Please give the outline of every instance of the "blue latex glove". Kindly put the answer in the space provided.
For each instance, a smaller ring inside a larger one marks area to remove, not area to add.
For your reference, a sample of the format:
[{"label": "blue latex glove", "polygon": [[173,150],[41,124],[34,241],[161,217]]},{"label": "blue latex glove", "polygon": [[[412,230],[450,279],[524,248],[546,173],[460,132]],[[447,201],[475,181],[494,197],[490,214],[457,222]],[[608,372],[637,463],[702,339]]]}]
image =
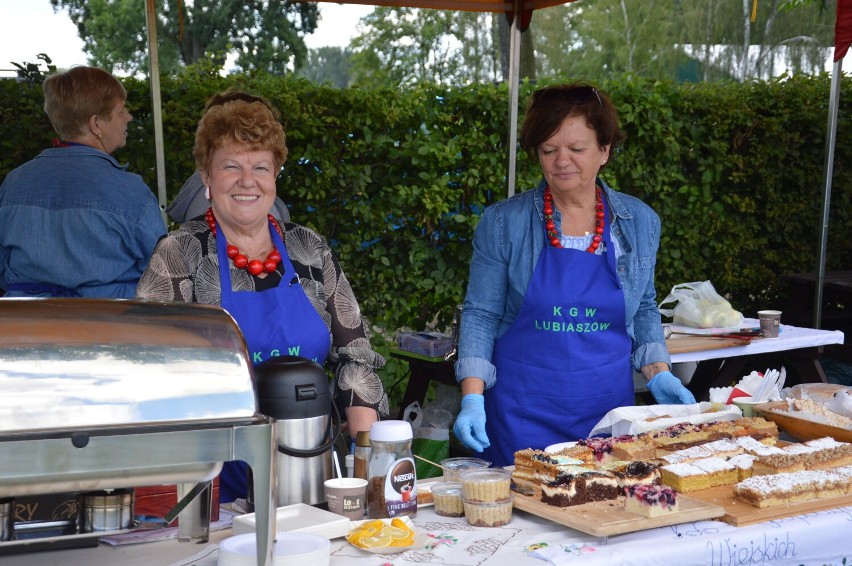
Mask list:
[{"label": "blue latex glove", "polygon": [[484,396],[480,394],[465,394],[462,399],[460,412],[456,419],[453,429],[456,437],[466,447],[477,452],[481,452],[491,445],[485,430],[486,417],[484,406]]},{"label": "blue latex glove", "polygon": [[649,389],[657,403],[662,404],[694,404],[696,401],[693,395],[681,382],[678,378],[668,371],[664,371],[655,375],[647,384],[647,388]]}]

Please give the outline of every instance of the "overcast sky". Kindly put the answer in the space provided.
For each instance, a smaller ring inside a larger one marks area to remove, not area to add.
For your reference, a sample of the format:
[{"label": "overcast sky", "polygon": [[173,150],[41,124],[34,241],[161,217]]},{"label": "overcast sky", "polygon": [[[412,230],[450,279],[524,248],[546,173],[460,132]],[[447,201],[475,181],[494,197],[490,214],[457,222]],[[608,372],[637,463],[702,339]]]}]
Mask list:
[{"label": "overcast sky", "polygon": [[[45,52],[59,68],[68,67],[74,64],[85,64],[86,60],[83,50],[83,43],[65,10],[54,13],[50,0],[0,0],[0,70],[14,69],[10,62],[36,62],[36,54]],[[346,46],[355,33],[358,20],[373,10],[374,6],[344,5],[327,2],[320,2],[321,18],[317,32],[305,38],[309,49],[324,46]],[[15,72],[3,72],[1,76],[12,76]]]}]

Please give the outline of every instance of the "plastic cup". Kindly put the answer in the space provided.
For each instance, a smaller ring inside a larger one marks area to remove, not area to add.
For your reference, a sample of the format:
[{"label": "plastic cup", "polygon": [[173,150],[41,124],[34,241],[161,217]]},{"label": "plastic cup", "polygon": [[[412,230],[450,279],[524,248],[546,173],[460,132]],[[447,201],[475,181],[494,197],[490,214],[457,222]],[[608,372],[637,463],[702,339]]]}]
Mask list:
[{"label": "plastic cup", "polygon": [[360,520],[364,519],[366,495],[367,480],[360,478],[333,478],[324,481],[326,499],[329,511],[352,520]]},{"label": "plastic cup", "polygon": [[780,327],[780,320],[782,312],[777,310],[763,310],[758,312],[758,316],[760,323],[761,334],[762,338],[778,338]]},{"label": "plastic cup", "polygon": [[460,473],[468,469],[478,469],[487,468],[491,465],[490,461],[479,458],[471,457],[455,457],[441,460],[440,464],[443,471],[444,480],[448,482],[456,482],[460,481]]},{"label": "plastic cup", "polygon": [[753,405],[761,402],[759,402],[754,400],[754,398],[750,396],[745,396],[741,397],[733,398],[733,403],[738,407],[739,407],[743,414],[743,417],[753,417],[754,415]]}]

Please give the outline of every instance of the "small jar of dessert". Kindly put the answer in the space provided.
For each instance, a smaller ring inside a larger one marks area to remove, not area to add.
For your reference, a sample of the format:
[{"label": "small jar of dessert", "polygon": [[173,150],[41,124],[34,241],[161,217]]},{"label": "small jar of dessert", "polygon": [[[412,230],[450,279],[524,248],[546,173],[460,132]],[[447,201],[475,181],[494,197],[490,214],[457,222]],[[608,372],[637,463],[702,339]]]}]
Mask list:
[{"label": "small jar of dessert", "polygon": [[490,461],[479,458],[471,457],[456,457],[444,459],[440,462],[443,473],[444,480],[448,482],[459,482],[461,472],[470,469],[478,469],[487,468],[491,465]]},{"label": "small jar of dessert", "polygon": [[464,516],[464,509],[461,483],[455,482],[443,482],[434,484],[431,489],[434,502],[435,513],[440,516],[453,517],[460,517]]},{"label": "small jar of dessert", "polygon": [[490,503],[504,501],[511,498],[511,471],[501,468],[489,468],[487,469],[471,469],[463,471],[460,475],[464,499],[476,502]]},{"label": "small jar of dessert", "polygon": [[471,501],[467,499],[463,499],[464,514],[469,524],[473,526],[482,527],[496,527],[505,525],[511,522],[513,506],[513,494],[510,494],[509,498],[501,501],[491,502]]}]

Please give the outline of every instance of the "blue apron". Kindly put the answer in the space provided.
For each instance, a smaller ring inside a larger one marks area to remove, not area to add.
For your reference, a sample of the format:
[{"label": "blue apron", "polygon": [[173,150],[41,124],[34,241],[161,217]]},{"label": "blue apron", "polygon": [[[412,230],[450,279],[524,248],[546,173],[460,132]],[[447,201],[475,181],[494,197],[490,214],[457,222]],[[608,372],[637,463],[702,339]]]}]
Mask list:
[{"label": "blue apron", "polygon": [[58,285],[38,283],[19,283],[6,285],[6,292],[22,292],[29,296],[41,296],[45,294],[49,297],[73,298],[81,296],[78,290]]},{"label": "blue apron", "polygon": [[[293,355],[311,359],[322,366],[327,356],[331,345],[329,330],[301,287],[286,249],[275,227],[269,223],[272,240],[282,259],[282,279],[277,287],[263,291],[233,291],[230,272],[231,261],[226,253],[226,239],[217,223],[217,232],[220,236],[216,238],[221,290],[221,306],[234,318],[244,337],[254,366],[272,357],[280,355]],[[226,462],[220,476],[220,501],[224,503],[247,496],[246,463],[241,462]]]},{"label": "blue apron", "polygon": [[604,198],[605,207],[603,239],[606,251],[599,256],[582,250],[553,248],[545,242],[516,320],[503,336],[496,340],[492,360],[496,368],[497,383],[485,392],[486,430],[491,446],[482,454],[497,467],[514,464],[514,452],[529,447],[541,449],[551,444],[587,437],[593,426],[612,408],[635,404],[631,363],[631,341],[626,331],[624,296],[617,274],[614,247],[611,240],[608,204]]}]

